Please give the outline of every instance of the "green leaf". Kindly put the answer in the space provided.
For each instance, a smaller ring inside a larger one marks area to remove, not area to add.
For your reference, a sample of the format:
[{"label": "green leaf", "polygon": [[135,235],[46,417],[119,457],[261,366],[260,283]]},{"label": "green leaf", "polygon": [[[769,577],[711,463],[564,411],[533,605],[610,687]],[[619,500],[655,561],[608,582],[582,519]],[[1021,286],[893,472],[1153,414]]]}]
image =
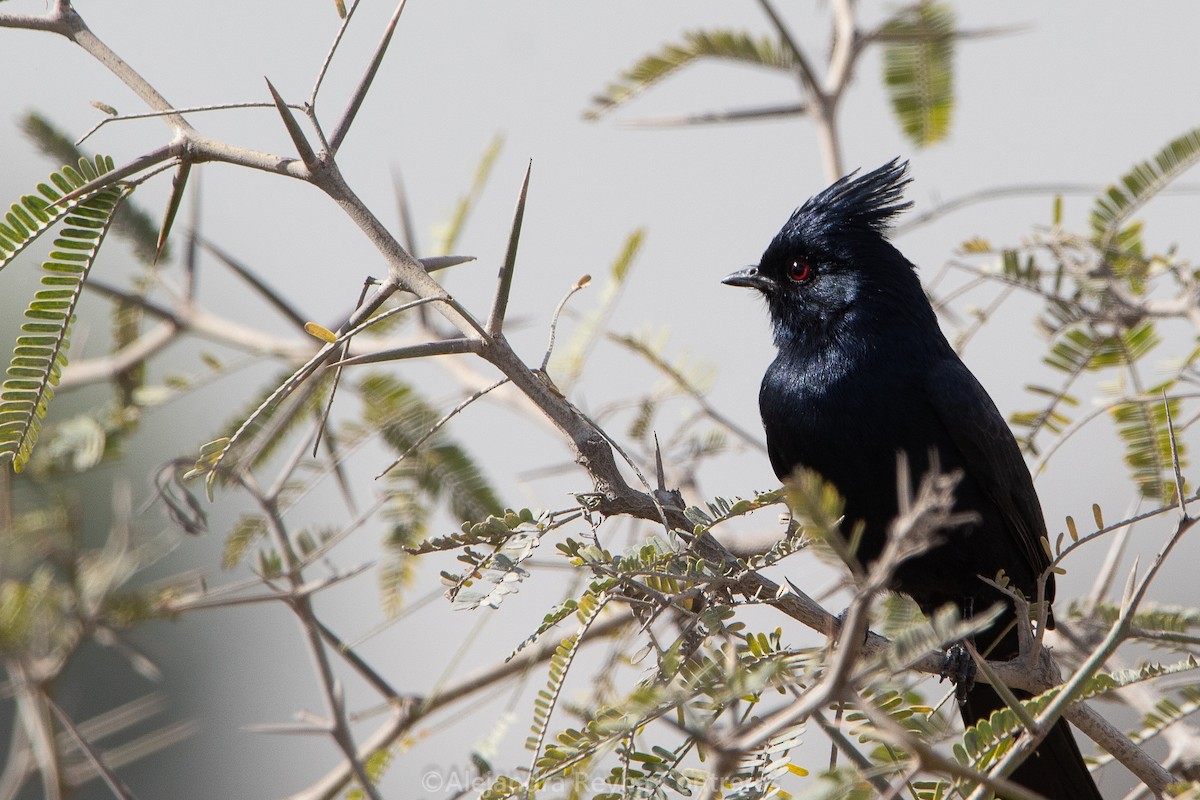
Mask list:
[{"label": "green leaf", "polygon": [[1181,466],[1185,465],[1186,446],[1182,440],[1176,440],[1173,452],[1168,422],[1168,411],[1173,419],[1179,419],[1181,407],[1177,397],[1166,400],[1137,401],[1117,406],[1112,412],[1118,433],[1125,447],[1125,461],[1143,496],[1166,503],[1174,502],[1176,490],[1173,457],[1179,457]]},{"label": "green leaf", "polygon": [[377,431],[389,448],[401,456],[387,474],[390,488],[389,513],[394,525],[392,541],[403,547],[423,537],[425,521],[434,501],[444,501],[459,519],[478,519],[503,512],[503,507],[481,471],[466,451],[454,442],[440,429],[431,434],[440,416],[412,387],[390,376],[376,372],[358,384],[367,408],[365,421],[370,430]]},{"label": "green leaf", "polygon": [[[98,194],[95,193],[59,203],[63,196],[83,186],[87,182],[74,168],[68,166],[50,176],[50,181],[57,189],[43,183],[37,186],[38,195],[25,195],[12,205],[0,224],[0,271],[30,244],[56,223],[71,214],[76,214],[71,224],[80,229],[107,229],[108,221],[94,219],[80,207]],[[85,257],[88,250],[86,239],[94,235],[82,230],[67,229],[62,234],[70,244],[64,246],[83,250]],[[106,172],[112,168],[111,160],[98,156],[97,163],[101,170]],[[64,265],[63,270],[74,272],[74,267]],[[80,164],[90,163],[81,158]]]},{"label": "green leaf", "polygon": [[[136,256],[144,263],[151,264],[155,258],[156,226],[151,216],[127,199],[117,212],[111,229],[114,234],[130,243]],[[43,153],[57,163],[70,164],[78,163],[79,159],[88,157],[68,136],[47,119],[32,111],[22,121],[21,125],[25,133]],[[51,176],[51,180],[63,195],[83,184],[55,180],[66,176],[57,174]],[[160,258],[169,258],[169,250],[164,248]]]},{"label": "green leaf", "polygon": [[[1133,617],[1131,626],[1141,632],[1186,635],[1192,630],[1200,626],[1200,609],[1176,606],[1144,605]],[[1106,626],[1115,623],[1120,613],[1120,607],[1114,604],[1098,603],[1090,613],[1094,613]],[[1069,612],[1075,617],[1081,617],[1081,609],[1073,604]]]},{"label": "green leaf", "polygon": [[602,600],[601,595],[615,584],[615,579],[595,580],[579,598],[569,598],[546,614],[537,629],[525,639],[506,657],[505,662],[510,661],[524,649],[540,639],[542,635],[572,615],[576,615],[580,622],[584,623],[595,614],[597,605],[607,601],[607,595]]},{"label": "green leaf", "polygon": [[[555,752],[562,752],[553,746],[547,747],[542,757],[538,757],[546,737],[551,715],[560,696],[569,670],[585,633],[605,606],[606,602],[598,602],[591,609],[591,613],[583,618],[578,632],[562,640],[550,660],[548,667],[549,678],[534,705],[534,719],[531,728],[531,735],[526,742],[527,748],[534,753],[536,772],[535,777],[544,777],[561,769],[561,763],[570,759],[555,757]],[[558,736],[561,744],[572,745],[584,737],[583,733],[569,729]],[[593,725],[588,725],[588,733],[593,732]]]},{"label": "green leaf", "polygon": [[[377,435],[399,456],[386,473],[387,501],[385,513],[393,527],[387,544],[415,554],[485,542],[495,545],[494,562],[472,565],[485,571],[479,587],[465,590],[466,580],[452,591],[458,608],[498,604],[506,593],[515,591],[524,574],[521,562],[532,552],[521,549],[517,543],[527,527],[536,533],[541,527],[530,512],[506,513],[482,471],[464,448],[453,442],[438,424],[440,415],[410,386],[390,375],[379,373],[368,375],[358,386],[366,408],[364,429],[358,435]],[[427,521],[440,502],[458,519],[487,519],[478,526],[464,526],[465,535],[446,537],[415,546],[425,535]],[[390,609],[399,608],[399,592],[408,569],[407,554],[398,553],[382,586],[386,606]]]},{"label": "green leaf", "polygon": [[415,571],[416,561],[409,553],[390,547],[391,551],[380,565],[378,571],[378,580],[382,609],[389,619],[394,619],[402,608],[403,589],[410,583]]},{"label": "green leaf", "polygon": [[[834,551],[840,561],[845,562],[853,556],[852,544],[844,541],[840,525],[844,509],[844,502],[833,485],[827,482],[815,472],[799,466],[784,482],[786,500],[795,522],[802,526],[806,534]],[[827,549],[819,552],[829,553]]]},{"label": "green leaf", "polygon": [[1200,159],[1200,128],[1196,128],[1171,141],[1154,156],[1152,160],[1135,164],[1116,184],[1110,185],[1094,204],[1090,219],[1094,244],[1106,251],[1112,247],[1119,234],[1133,214],[1167,185]]},{"label": "green leaf", "polygon": [[267,535],[267,525],[266,520],[263,516],[246,514],[241,516],[226,539],[221,560],[221,568],[227,570],[231,569],[241,562],[245,555],[256,542]]},{"label": "green leaf", "polygon": [[[50,206],[31,196],[23,197],[21,206],[14,205],[7,226],[1,225],[0,248],[8,248],[0,262],[0,267],[52,224],[65,217],[65,227],[59,233],[48,261],[44,263],[43,286],[52,287],[38,291],[28,306],[22,332],[36,336],[19,336],[0,396],[0,460],[10,459],[15,473],[26,467],[40,434],[43,422],[66,363],[74,310],[104,238],[124,197],[132,190],[128,185],[118,184],[103,188],[64,205],[66,210],[53,215],[44,213]],[[97,156],[95,163],[80,160],[81,171],[103,173],[112,169],[111,160]],[[22,224],[30,215],[16,213],[20,207],[30,211],[39,221],[32,227]],[[30,237],[18,243],[10,235],[20,226]],[[56,192],[43,184],[42,191],[52,201],[58,198]],[[58,174],[61,180],[70,180],[66,175],[75,171],[65,169]]]},{"label": "green leaf", "polygon": [[953,74],[954,40],[954,18],[952,9],[948,5],[930,2],[920,2],[903,10],[883,27],[882,36],[886,43],[883,54],[883,78],[896,116],[905,135],[916,145],[922,147],[937,143],[948,135],[954,104]]},{"label": "green leaf", "polygon": [[686,32],[682,43],[664,45],[659,51],[644,56],[592,100],[592,108],[584,113],[585,119],[594,120],[621,105],[675,72],[701,59],[710,58],[723,59],[781,71],[793,71],[796,67],[792,52],[770,37],[755,37],[747,32],[724,30]]}]

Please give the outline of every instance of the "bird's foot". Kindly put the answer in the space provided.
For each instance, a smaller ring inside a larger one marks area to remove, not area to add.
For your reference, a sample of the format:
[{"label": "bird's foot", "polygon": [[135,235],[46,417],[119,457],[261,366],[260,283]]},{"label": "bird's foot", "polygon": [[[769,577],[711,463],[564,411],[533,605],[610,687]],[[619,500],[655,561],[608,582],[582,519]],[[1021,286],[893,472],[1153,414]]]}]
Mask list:
[{"label": "bird's foot", "polygon": [[955,697],[960,705],[964,704],[968,694],[975,685],[977,673],[977,667],[965,644],[960,642],[952,645],[946,649],[940,673],[941,680],[949,679],[955,686]]}]

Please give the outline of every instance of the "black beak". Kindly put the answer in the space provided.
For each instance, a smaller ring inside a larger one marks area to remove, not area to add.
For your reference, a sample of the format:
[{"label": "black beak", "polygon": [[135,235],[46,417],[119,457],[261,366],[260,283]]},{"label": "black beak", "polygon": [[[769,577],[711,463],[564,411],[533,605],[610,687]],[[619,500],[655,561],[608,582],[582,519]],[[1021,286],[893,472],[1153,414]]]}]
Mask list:
[{"label": "black beak", "polygon": [[723,284],[740,287],[753,288],[765,293],[769,292],[774,286],[774,282],[769,278],[760,274],[758,265],[756,265],[747,267],[731,274],[722,280]]}]

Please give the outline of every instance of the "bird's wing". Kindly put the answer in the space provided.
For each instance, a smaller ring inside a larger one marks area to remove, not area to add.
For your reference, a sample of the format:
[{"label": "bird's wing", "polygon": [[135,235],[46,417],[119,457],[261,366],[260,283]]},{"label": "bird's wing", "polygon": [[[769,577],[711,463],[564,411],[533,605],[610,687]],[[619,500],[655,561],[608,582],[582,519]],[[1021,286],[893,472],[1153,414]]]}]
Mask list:
[{"label": "bird's wing", "polygon": [[[956,356],[942,360],[929,374],[928,395],[942,423],[962,457],[963,467],[981,491],[997,508],[1020,551],[1036,576],[1049,567],[1050,561],[1040,541],[1046,534],[1045,522],[1029,471],[1013,435],[985,389]],[[1048,592],[1052,591],[1052,582],[1047,583]]]}]

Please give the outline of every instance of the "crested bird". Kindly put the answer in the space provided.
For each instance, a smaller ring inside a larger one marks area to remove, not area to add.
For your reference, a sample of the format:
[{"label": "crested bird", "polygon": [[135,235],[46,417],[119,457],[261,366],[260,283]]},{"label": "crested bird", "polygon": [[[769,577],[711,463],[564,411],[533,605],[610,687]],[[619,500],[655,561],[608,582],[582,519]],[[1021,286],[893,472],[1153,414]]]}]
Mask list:
[{"label": "crested bird", "polygon": [[[867,174],[850,173],[809,199],[792,214],[756,264],[724,278],[725,284],[756,289],[766,301],[778,353],[762,380],[759,402],[770,462],[780,480],[788,479],[799,466],[813,470],[837,488],[844,501],[844,525],[863,525],[856,558],[866,566],[878,559],[898,510],[897,457],[906,457],[915,482],[936,462],[941,470],[962,472],[955,493],[955,512],[973,512],[974,521],[943,530],[931,547],[901,562],[890,577],[889,588],[912,598],[927,615],[950,603],[965,617],[999,603],[1004,608],[999,620],[978,636],[981,650],[992,660],[1007,660],[1020,654],[1012,599],[984,581],[1003,573],[1012,587],[1034,600],[1037,578],[1051,566],[1041,540],[1047,533],[1038,496],[1016,440],[990,397],[945,339],[913,265],[886,238],[892,219],[911,205],[902,199],[909,165],[897,159]],[[1010,778],[1017,783],[1054,800],[1097,800],[1100,796],[1066,721],[1060,719]],[[959,686],[961,717],[968,726],[1005,705],[993,688],[965,676]],[[1053,574],[1045,582],[1045,602],[1055,599]]]}]

